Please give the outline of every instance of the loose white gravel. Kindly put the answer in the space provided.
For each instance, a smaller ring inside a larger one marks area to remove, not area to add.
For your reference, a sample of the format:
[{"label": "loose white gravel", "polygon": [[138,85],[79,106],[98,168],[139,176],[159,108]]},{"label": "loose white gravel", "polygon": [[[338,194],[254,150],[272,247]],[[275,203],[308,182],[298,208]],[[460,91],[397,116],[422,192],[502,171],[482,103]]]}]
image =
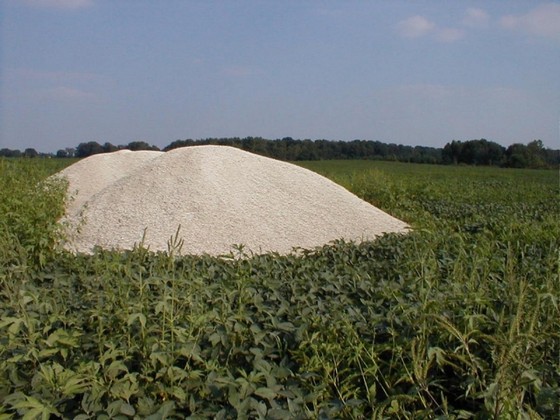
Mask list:
[{"label": "loose white gravel", "polygon": [[133,152],[129,150],[122,150],[118,152],[97,154],[81,160],[59,172],[58,175],[66,178],[69,183],[69,191],[70,199],[67,205],[67,213],[73,215],[80,211],[86,202],[94,195],[121,178],[136,170],[150,160],[160,156],[164,153],[157,151],[139,151]]},{"label": "loose white gravel", "polygon": [[67,215],[63,220],[69,227],[67,248],[75,252],[91,253],[95,245],[108,249],[131,249],[144,238],[144,245],[153,251],[168,250],[168,242],[180,226],[179,237],[184,240],[181,254],[225,255],[232,251],[234,245],[243,244],[246,250],[256,253],[274,251],[285,255],[295,248],[310,249],[340,239],[359,241],[372,239],[384,233],[408,231],[408,225],[360,199],[342,187],[313,172],[295,165],[260,156],[228,146],[195,146],[176,149],[168,152],[135,152],[125,151],[93,156],[82,160],[58,174],[69,180],[69,194],[79,191],[67,208]]}]

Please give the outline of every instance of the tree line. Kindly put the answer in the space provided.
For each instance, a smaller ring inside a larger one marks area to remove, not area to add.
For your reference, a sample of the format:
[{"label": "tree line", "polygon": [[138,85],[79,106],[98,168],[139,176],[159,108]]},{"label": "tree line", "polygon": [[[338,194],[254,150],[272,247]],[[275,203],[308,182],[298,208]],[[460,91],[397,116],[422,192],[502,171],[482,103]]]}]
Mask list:
[{"label": "tree line", "polygon": [[519,143],[515,143],[506,148],[494,142],[483,139],[478,140],[472,140],[463,142],[459,141],[453,141],[446,144],[442,150],[442,163],[452,164],[487,165],[493,165],[518,168],[541,168],[554,167],[560,165],[560,150],[556,150],[545,148],[541,140],[533,140],[526,145]]},{"label": "tree line", "polygon": [[[162,150],[168,151],[176,148],[197,145],[221,145],[237,147],[250,152],[286,161],[345,159],[365,159],[437,164],[489,165],[520,168],[540,168],[555,167],[560,164],[560,150],[545,148],[541,140],[533,140],[527,144],[515,143],[506,148],[497,143],[483,139],[463,141],[452,140],[442,148],[406,145],[367,140],[340,141],[324,140],[302,140],[286,137],[281,139],[271,140],[259,137],[231,138],[218,138],[175,140]],[[81,143],[75,148],[60,149],[54,154],[40,154],[34,149],[28,148],[23,151],[6,149],[0,149],[0,156],[11,157],[37,157],[42,156],[63,158],[67,157],[84,158],[95,154],[112,152],[124,149],[134,150],[161,150],[161,149],[144,141],[133,141],[126,145],[116,146],[108,142],[101,144],[95,141]]]}]

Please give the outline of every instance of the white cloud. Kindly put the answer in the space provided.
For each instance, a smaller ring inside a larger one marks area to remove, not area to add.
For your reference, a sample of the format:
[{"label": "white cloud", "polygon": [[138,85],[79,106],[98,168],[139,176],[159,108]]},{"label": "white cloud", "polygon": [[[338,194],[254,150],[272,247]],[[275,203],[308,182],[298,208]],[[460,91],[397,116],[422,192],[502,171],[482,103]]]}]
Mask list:
[{"label": "white cloud", "polygon": [[428,34],[433,31],[436,26],[435,24],[424,17],[419,15],[416,15],[401,21],[397,24],[397,30],[400,35],[407,38],[416,38],[424,36]]},{"label": "white cloud", "polygon": [[519,30],[534,35],[552,38],[560,39],[560,4],[554,3],[549,3],[538,6],[524,15],[509,15],[503,16],[500,20],[501,26],[508,29]]},{"label": "white cloud", "polygon": [[462,22],[466,26],[473,27],[486,26],[489,20],[489,16],[487,12],[482,9],[476,8],[468,8]]},{"label": "white cloud", "polygon": [[453,42],[463,38],[465,34],[464,30],[453,28],[444,28],[438,27],[435,23],[420,15],[415,15],[397,23],[397,31],[401,37],[413,39],[427,36],[431,36],[438,41],[445,42]]},{"label": "white cloud", "polygon": [[93,0],[23,0],[23,2],[31,6],[36,7],[46,8],[65,9],[78,9],[88,7],[93,5]]},{"label": "white cloud", "polygon": [[454,42],[461,39],[465,37],[465,33],[463,30],[454,28],[441,28],[436,31],[435,35],[438,40],[444,42]]}]

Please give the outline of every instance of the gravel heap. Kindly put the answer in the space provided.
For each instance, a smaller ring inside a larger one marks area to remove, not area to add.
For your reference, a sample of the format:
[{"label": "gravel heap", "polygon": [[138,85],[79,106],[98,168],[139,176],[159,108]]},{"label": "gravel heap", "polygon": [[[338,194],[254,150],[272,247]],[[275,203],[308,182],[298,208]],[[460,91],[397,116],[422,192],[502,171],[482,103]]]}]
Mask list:
[{"label": "gravel heap", "polygon": [[163,152],[153,151],[139,151],[133,152],[129,150],[123,150],[110,153],[97,154],[81,160],[58,173],[58,175],[66,178],[69,183],[69,190],[70,199],[67,205],[67,214],[74,215],[78,214],[89,199],[97,193],[109,186],[114,182],[143,166],[146,162],[163,154]]},{"label": "gravel heap", "polygon": [[291,252],[295,248],[311,249],[337,239],[356,240],[368,240],[387,232],[406,232],[408,227],[405,223],[387,214],[324,177],[295,165],[260,156],[231,147],[221,146],[196,146],[176,149],[168,152],[137,152],[123,151],[93,156],[82,160],[59,173],[69,180],[69,193],[76,198],[68,204],[66,217],[62,220],[69,225],[67,248],[75,252],[91,253],[95,245],[108,249],[131,249],[144,238],[144,245],[153,251],[168,250],[168,242],[180,226],[179,237],[185,241],[180,253],[220,255],[231,253],[234,245],[243,244],[247,250],[257,253],[273,251],[283,254]]}]

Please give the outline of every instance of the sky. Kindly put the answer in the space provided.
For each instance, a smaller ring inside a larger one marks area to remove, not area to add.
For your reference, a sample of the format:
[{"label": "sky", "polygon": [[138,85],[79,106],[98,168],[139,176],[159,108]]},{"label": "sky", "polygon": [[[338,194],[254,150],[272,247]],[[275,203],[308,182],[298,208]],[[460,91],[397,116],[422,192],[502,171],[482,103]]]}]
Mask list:
[{"label": "sky", "polygon": [[453,140],[489,139],[505,146],[541,139],[546,147],[560,148],[560,1],[482,0],[478,1],[404,0],[220,0],[0,0],[0,148],[53,152],[89,141],[119,145],[142,140],[162,148],[178,139],[199,139],[213,137],[248,137],[343,140],[376,140],[388,143],[441,147]]}]

